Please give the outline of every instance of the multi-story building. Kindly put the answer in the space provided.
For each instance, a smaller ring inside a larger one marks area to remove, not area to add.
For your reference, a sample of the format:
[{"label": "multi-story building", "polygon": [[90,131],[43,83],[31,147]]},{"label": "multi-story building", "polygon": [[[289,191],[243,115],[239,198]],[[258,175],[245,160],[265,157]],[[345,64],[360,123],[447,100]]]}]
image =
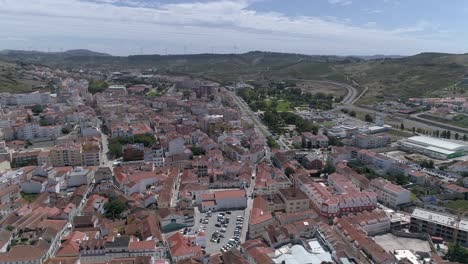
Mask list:
[{"label": "multi-story building", "polygon": [[442,237],[450,242],[455,242],[455,238],[461,246],[468,247],[468,220],[465,218],[460,219],[455,215],[430,211],[420,208],[416,208],[411,215],[411,219],[410,230],[414,232],[422,233],[426,233],[432,236]]},{"label": "multi-story building", "polygon": [[156,260],[164,258],[165,251],[165,247],[157,247],[155,240],[139,241],[135,241],[132,237],[123,236],[113,238],[113,240],[98,240],[94,239],[82,241],[79,247],[81,261],[86,263],[103,262],[107,262],[113,259],[120,258],[126,258],[140,256],[148,256],[153,258]]},{"label": "multi-story building", "polygon": [[351,139],[351,144],[356,147],[363,149],[370,149],[386,147],[390,145],[391,141],[391,137],[385,134],[374,135],[362,134],[358,134]]},{"label": "multi-story building", "polygon": [[372,210],[376,208],[377,204],[377,195],[373,191],[367,190],[361,191],[342,175],[335,173],[330,175],[329,174],[328,182],[329,186],[322,182],[314,182],[300,185],[299,189],[303,191],[307,197],[311,200],[314,207],[322,216],[329,217],[334,217],[338,215],[353,212],[361,212],[367,210]]},{"label": "multi-story building", "polygon": [[374,210],[370,212],[368,211],[361,212],[354,214],[349,214],[348,216],[344,216],[347,220],[360,229],[364,231],[368,236],[372,236],[385,233],[389,231],[391,227],[391,219],[387,216],[385,212],[381,210]]},{"label": "multi-story building", "polygon": [[101,162],[101,153],[99,144],[85,143],[83,145],[79,144],[65,144],[57,146],[51,149],[49,153],[48,159],[54,167],[69,166],[99,166]]},{"label": "multi-story building", "polygon": [[101,150],[99,144],[85,143],[82,147],[82,166],[98,166],[100,165],[101,157]]},{"label": "multi-story building", "polygon": [[54,139],[60,136],[62,127],[57,125],[53,126],[40,126],[39,124],[35,123],[26,123],[16,127],[16,138],[20,139],[21,140],[30,140],[36,138],[43,138]]},{"label": "multi-story building", "polygon": [[46,105],[50,103],[51,101],[51,93],[49,92],[40,92],[36,91],[31,93],[25,94],[16,94],[4,93],[0,94],[0,104],[5,105]]},{"label": "multi-story building", "polygon": [[308,197],[301,191],[293,187],[294,188],[280,189],[278,192],[280,198],[281,198],[285,205],[286,213],[294,213],[296,212],[308,210],[310,201]]},{"label": "multi-story building", "polygon": [[382,178],[372,179],[368,188],[373,191],[377,194],[377,199],[384,204],[393,208],[396,208],[402,205],[410,202],[410,191],[400,186],[394,184]]}]

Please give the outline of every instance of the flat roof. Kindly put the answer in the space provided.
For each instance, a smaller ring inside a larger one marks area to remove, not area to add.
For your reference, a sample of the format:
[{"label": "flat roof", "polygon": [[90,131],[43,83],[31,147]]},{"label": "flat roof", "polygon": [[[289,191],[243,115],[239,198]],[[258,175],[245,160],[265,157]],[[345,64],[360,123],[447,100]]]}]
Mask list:
[{"label": "flat roof", "polygon": [[[454,230],[457,226],[457,217],[454,215],[444,213],[440,213],[426,210],[420,208],[416,208],[413,212],[411,216],[411,217],[429,222],[436,223],[444,226],[454,228]],[[467,231],[468,233],[468,220],[463,218],[460,222],[459,226],[459,230]]]},{"label": "flat roof", "polygon": [[414,143],[419,144],[423,144],[432,146],[443,149],[450,150],[454,151],[462,149],[468,149],[468,145],[440,139],[431,137],[423,136],[413,136],[415,137],[410,137],[405,140]]},{"label": "flat roof", "polygon": [[309,241],[308,243],[311,249],[312,249],[312,253],[310,253],[301,245],[294,245],[290,247],[287,245],[280,248],[275,251],[275,257],[272,259],[274,263],[281,263],[284,261],[289,264],[317,263],[328,262],[332,262],[331,254],[323,249],[319,242],[315,241]]}]

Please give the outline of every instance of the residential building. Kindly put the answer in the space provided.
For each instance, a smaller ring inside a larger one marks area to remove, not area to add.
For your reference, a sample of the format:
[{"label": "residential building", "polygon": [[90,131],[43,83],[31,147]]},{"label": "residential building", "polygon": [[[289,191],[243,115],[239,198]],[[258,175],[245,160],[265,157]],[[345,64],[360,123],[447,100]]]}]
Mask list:
[{"label": "residential building", "polygon": [[377,178],[370,181],[369,189],[377,194],[377,199],[384,204],[393,208],[397,208],[402,205],[410,203],[410,191],[400,186],[394,184],[382,178]]},{"label": "residential building", "polygon": [[368,149],[381,148],[389,146],[391,142],[391,138],[389,135],[383,134],[359,134],[354,136],[351,140],[351,144],[356,147],[363,149]]},{"label": "residential building", "polygon": [[308,210],[310,201],[308,197],[301,191],[293,187],[293,188],[284,189],[280,189],[278,192],[279,196],[283,201],[285,205],[286,213],[294,213],[296,212]]},{"label": "residential building", "polygon": [[323,216],[328,217],[334,217],[341,214],[346,214],[352,212],[359,212],[376,209],[377,203],[377,194],[369,190],[365,190],[361,191],[355,186],[344,176],[338,173],[334,173],[328,176],[328,186],[323,182],[314,182],[303,184],[298,187],[312,202],[314,209]]}]

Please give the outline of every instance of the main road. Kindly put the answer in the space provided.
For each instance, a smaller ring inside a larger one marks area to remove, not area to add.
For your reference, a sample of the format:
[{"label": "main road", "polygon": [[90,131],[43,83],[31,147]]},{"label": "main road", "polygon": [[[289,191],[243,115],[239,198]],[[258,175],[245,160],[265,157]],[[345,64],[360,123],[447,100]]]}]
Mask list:
[{"label": "main road", "polygon": [[[234,92],[228,91],[228,92],[233,99],[233,101],[237,104],[243,115],[249,118],[253,123],[256,129],[262,137],[263,138],[266,143],[267,141],[267,137],[271,137],[273,135],[272,134],[268,129],[261,121],[259,118],[242,99],[235,94]],[[265,158],[270,161],[271,154],[271,150],[266,144],[265,149]]]}]

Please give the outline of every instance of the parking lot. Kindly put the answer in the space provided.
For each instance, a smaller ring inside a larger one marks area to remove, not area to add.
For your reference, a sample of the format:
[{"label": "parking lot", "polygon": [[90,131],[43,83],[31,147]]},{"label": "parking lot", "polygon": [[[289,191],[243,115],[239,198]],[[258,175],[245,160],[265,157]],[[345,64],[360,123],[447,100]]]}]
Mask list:
[{"label": "parking lot", "polygon": [[[233,240],[235,236],[236,226],[238,216],[244,217],[244,210],[229,211],[219,212],[213,212],[209,218],[206,213],[201,213],[196,210],[195,219],[195,224],[194,229],[203,229],[205,233],[206,241],[206,247],[205,251],[209,254],[218,253],[222,247],[227,245],[232,238]],[[229,224],[224,220],[225,224],[223,227],[222,223],[224,219],[229,219]],[[220,214],[224,214],[224,216],[218,221],[218,217]],[[232,240],[233,247],[235,247],[237,243]],[[216,232],[215,238],[219,238],[219,244],[217,239],[212,239]],[[241,221],[246,221],[245,218]],[[243,223],[238,226],[243,226]],[[241,228],[240,232],[243,230]]]}]

